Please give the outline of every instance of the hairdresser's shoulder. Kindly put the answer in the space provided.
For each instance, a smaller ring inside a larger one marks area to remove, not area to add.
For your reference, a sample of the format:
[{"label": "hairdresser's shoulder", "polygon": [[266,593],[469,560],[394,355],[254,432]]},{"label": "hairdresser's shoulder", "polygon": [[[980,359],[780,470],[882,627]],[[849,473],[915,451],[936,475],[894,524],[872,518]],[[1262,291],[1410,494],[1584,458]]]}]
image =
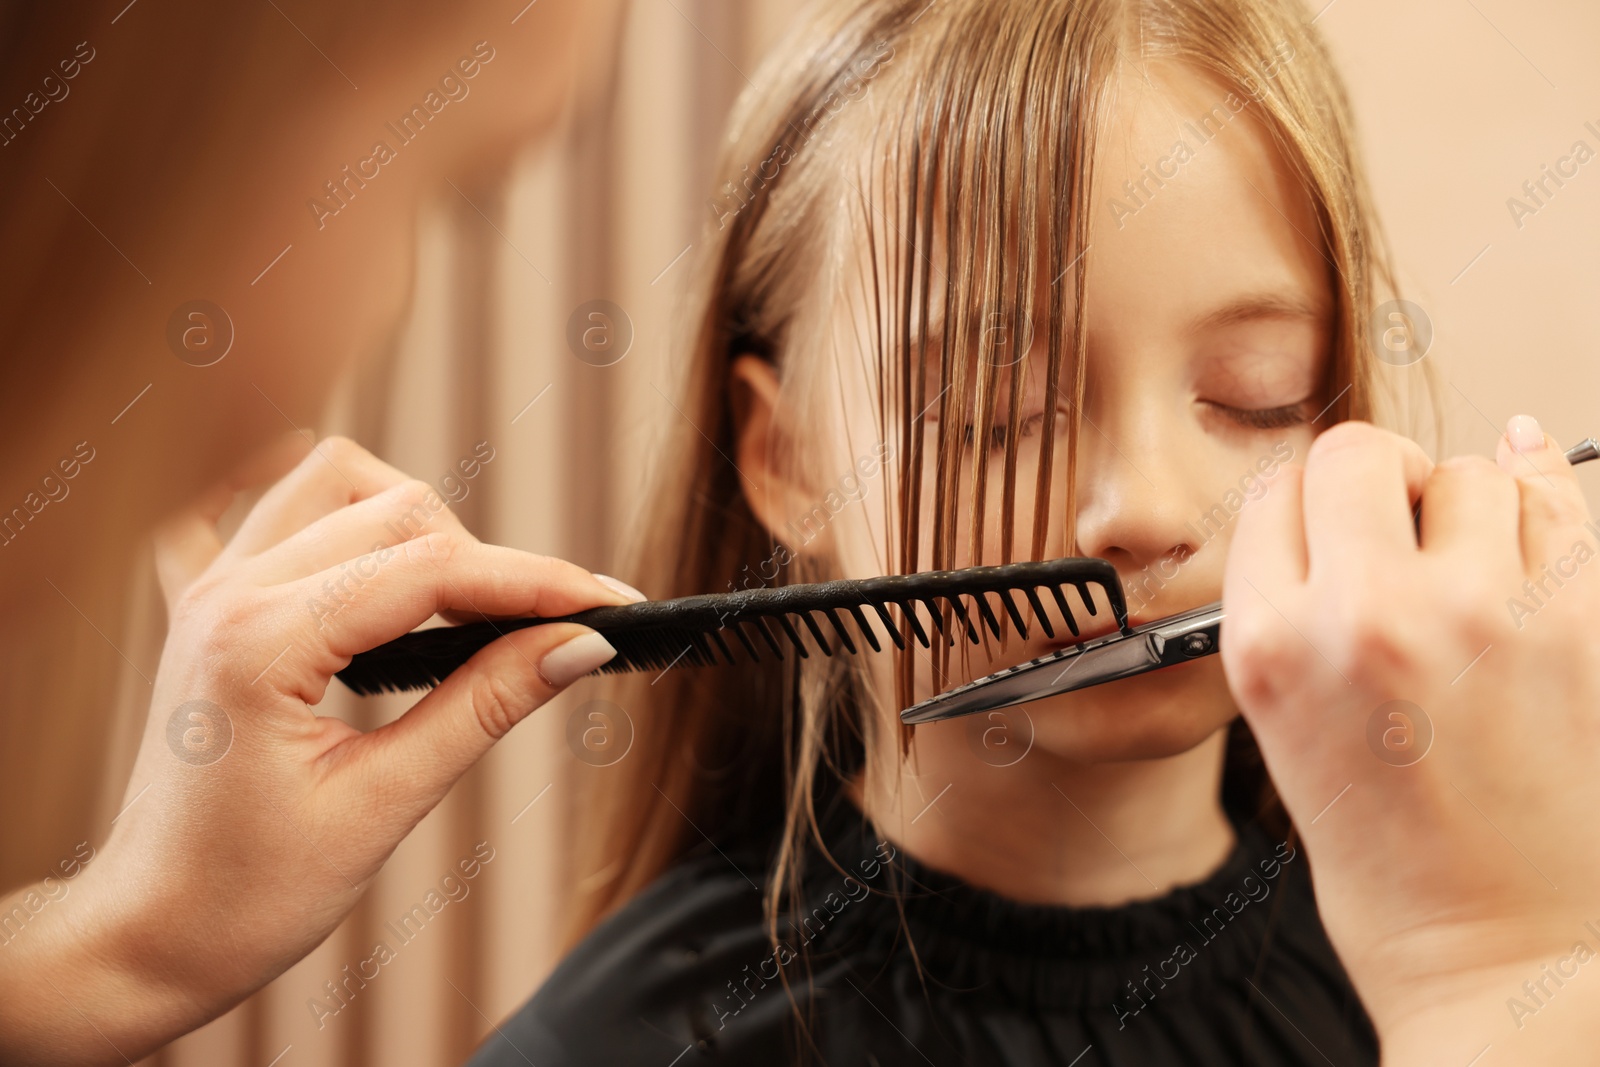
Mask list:
[{"label": "hairdresser's shoulder", "polygon": [[531,1062],[546,1067],[571,1064],[664,1065],[692,1047],[716,1049],[722,1062],[776,1062],[782,1055],[783,1026],[791,1006],[780,994],[736,1012],[729,992],[771,948],[763,922],[760,859],[709,853],[678,864],[590,933],[557,967],[536,994],[482,1044],[468,1067],[509,1067]]}]

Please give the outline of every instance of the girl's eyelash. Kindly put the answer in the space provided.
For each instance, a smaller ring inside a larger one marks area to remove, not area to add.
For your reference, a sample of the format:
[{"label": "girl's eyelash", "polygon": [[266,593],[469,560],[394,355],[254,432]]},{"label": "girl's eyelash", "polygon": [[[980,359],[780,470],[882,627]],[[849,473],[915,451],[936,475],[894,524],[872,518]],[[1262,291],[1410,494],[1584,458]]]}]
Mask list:
[{"label": "girl's eyelash", "polygon": [[[988,433],[988,448],[992,451],[1004,450],[1008,427],[1005,420],[998,418]],[[1022,420],[1019,426],[1019,437],[1030,437],[1042,424],[1044,413],[1038,412]],[[975,426],[969,423],[963,427],[963,442],[965,447],[970,449],[974,446]]]},{"label": "girl's eyelash", "polygon": [[1226,417],[1240,425],[1253,429],[1278,429],[1298,425],[1309,421],[1307,414],[1309,400],[1285,406],[1263,409],[1251,409],[1239,408],[1211,401],[1205,401],[1209,406],[1223,413]]},{"label": "girl's eyelash", "polygon": [[[1309,422],[1308,409],[1311,401],[1307,400],[1288,405],[1262,409],[1240,408],[1212,401],[1204,402],[1232,421],[1247,428],[1264,430],[1281,429]],[[1004,449],[1008,427],[1003,419],[998,419],[987,434],[989,451],[1000,451]],[[1024,419],[1019,427],[1019,437],[1030,437],[1042,425],[1043,413],[1039,412]],[[969,449],[974,446],[975,426],[969,422],[963,429],[963,445]]]}]

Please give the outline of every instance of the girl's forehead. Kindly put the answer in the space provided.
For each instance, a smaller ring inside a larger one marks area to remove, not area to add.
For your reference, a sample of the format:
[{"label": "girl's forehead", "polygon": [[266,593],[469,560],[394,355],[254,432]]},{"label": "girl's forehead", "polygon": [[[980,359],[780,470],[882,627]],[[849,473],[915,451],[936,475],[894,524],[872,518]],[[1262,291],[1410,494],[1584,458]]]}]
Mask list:
[{"label": "girl's forehead", "polygon": [[1316,202],[1291,163],[1278,148],[1263,117],[1261,102],[1221,81],[1174,64],[1124,72],[1115,84],[1116,98],[1098,143],[1090,205],[1093,233],[1086,300],[1093,321],[1149,331],[1185,328],[1244,300],[1331,319],[1333,263],[1324,242]]},{"label": "girl's forehead", "polygon": [[[1171,306],[1192,305],[1212,297],[1222,282],[1252,293],[1281,291],[1285,299],[1320,307],[1331,303],[1330,262],[1312,193],[1274,141],[1259,98],[1211,73],[1174,60],[1121,64],[1092,114],[1092,187],[1088,195],[1089,237],[1083,248],[1066,244],[1069,260],[1082,253],[1090,269],[1089,303],[1103,302],[1122,289],[1129,299],[1162,297]],[[913,300],[904,311],[913,337],[943,332],[946,296],[977,318],[1006,312],[1018,303],[1015,290],[994,293],[979,271],[956,269],[960,256],[984,264],[999,253],[1013,282],[1025,255],[1033,257],[1033,298],[1041,314],[1051,301],[1071,303],[1074,287],[1049,268],[1045,217],[1028,233],[1017,204],[1003,204],[990,224],[950,226],[952,213],[981,216],[989,206],[974,199],[999,194],[969,187],[977,172],[996,177],[949,149],[949,142],[926,138],[918,153],[907,152],[888,135],[906,127],[881,100],[871,118],[874,141],[890,149],[841,158],[847,178],[834,301],[876,318],[905,298],[907,275],[926,276],[932,300]],[[1071,196],[1070,176],[1045,173],[1049,162],[1017,152],[1004,165],[1038,167],[1035,212],[1053,211],[1056,199]],[[925,153],[931,144],[939,157],[930,188]],[[950,233],[968,246],[952,256]],[[912,175],[913,159],[925,169]]]}]

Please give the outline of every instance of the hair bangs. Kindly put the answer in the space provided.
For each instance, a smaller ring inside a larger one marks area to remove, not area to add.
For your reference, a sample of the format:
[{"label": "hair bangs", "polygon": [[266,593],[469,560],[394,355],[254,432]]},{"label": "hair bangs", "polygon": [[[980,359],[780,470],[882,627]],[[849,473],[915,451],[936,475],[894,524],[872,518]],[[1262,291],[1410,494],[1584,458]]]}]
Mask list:
[{"label": "hair bangs", "polygon": [[[875,372],[878,425],[902,456],[885,529],[884,559],[899,573],[1044,557],[1052,541],[1069,551],[1075,490],[1069,464],[1065,495],[1052,505],[1058,432],[1064,431],[1067,456],[1075,451],[1080,419],[1057,417],[1061,407],[1078,412],[1084,390],[1084,254],[1088,248],[1093,145],[1118,51],[1117,6],[1110,3],[1000,3],[929,9],[917,40],[896,53],[896,69],[873,113],[851,119],[874,150],[865,153],[844,240],[864,250],[855,305],[869,320],[858,333],[872,348],[861,354]],[[1044,393],[1031,529],[1017,530],[1021,411],[1038,369]],[[905,655],[898,666],[897,698],[909,705],[915,663]],[[938,650],[936,671],[948,675],[950,648]],[[994,466],[984,454],[991,439],[1004,444]]]}]

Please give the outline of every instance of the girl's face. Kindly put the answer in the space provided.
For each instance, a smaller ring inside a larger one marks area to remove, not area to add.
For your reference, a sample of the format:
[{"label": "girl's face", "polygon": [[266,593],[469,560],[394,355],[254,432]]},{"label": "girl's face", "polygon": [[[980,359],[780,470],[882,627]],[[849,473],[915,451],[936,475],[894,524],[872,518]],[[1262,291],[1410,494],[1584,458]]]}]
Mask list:
[{"label": "girl's face", "polygon": [[[1234,518],[1246,501],[1265,492],[1261,477],[1287,462],[1302,462],[1328,403],[1325,375],[1332,352],[1334,296],[1312,203],[1253,115],[1260,105],[1180,66],[1158,64],[1119,76],[1115,104],[1097,146],[1091,242],[1086,257],[1087,385],[1076,457],[1076,545],[1065,545],[1059,516],[1066,494],[1063,476],[1052,490],[1049,556],[1082,555],[1108,558],[1118,569],[1135,624],[1217,600]],[[1217,656],[1010,710],[1004,722],[1042,750],[1088,762],[1161,757],[1188,750],[1236,715]],[[1013,558],[1030,558],[1043,388],[1043,328],[1029,352],[1018,467]],[[869,481],[867,504],[835,519],[831,546],[851,577],[884,573],[882,522],[885,479]],[[916,699],[1061,646],[1035,629],[1029,640],[969,647],[951,655],[950,676],[935,683],[929,653],[918,655]],[[997,563],[1004,442],[976,440],[964,460],[991,465],[982,563]],[[882,437],[869,400],[876,387],[842,370],[851,456]],[[917,745],[969,745],[974,719],[920,726]],[[929,415],[922,500],[931,510],[937,406]],[[886,706],[898,711],[886,656],[870,662]],[[1065,472],[1065,421],[1073,415],[1064,399],[1057,425],[1056,470]],[[1105,608],[1093,620],[1079,612],[1086,637],[1110,631]],[[973,563],[965,501],[958,566]],[[1070,299],[1070,275],[1039,299]],[[1003,435],[1007,405],[1004,374],[995,420]],[[920,561],[931,559],[930,520],[924,516]],[[847,335],[859,332],[859,316],[841,315]]]}]

